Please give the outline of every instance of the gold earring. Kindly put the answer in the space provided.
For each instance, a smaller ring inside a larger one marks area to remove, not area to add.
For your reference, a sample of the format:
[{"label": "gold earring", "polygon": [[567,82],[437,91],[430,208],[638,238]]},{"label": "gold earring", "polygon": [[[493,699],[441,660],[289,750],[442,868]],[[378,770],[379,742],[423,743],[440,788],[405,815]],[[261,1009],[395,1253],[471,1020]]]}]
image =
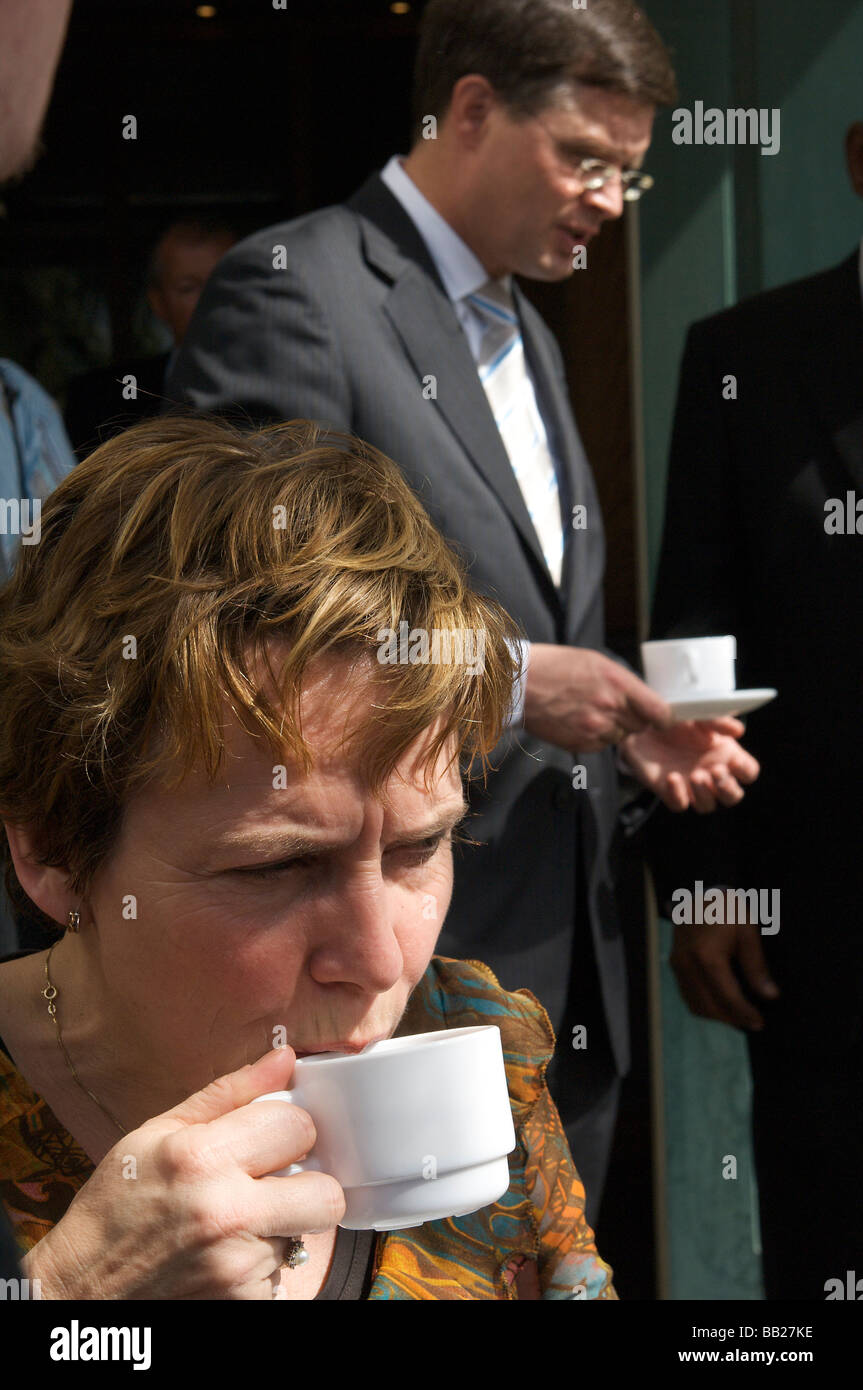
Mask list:
[{"label": "gold earring", "polygon": [[67,927],[70,932],[77,933],[80,931],[80,912],[77,910],[70,910],[68,914]]}]

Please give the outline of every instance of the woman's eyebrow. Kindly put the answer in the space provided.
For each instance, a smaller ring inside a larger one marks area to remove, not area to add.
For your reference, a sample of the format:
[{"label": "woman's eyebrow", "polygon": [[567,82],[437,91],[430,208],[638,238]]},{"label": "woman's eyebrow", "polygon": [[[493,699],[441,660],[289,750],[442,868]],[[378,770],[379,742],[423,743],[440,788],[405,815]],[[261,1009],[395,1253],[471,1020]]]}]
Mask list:
[{"label": "woman's eyebrow", "polygon": [[[323,838],[314,838],[307,835],[273,831],[272,833],[252,832],[223,841],[214,849],[219,856],[240,853],[270,855],[276,853],[283,859],[318,855],[343,847],[345,843]],[[452,830],[466,818],[472,808],[464,798],[460,805],[454,806],[428,824],[397,836],[398,842],[402,844],[420,843]]]},{"label": "woman's eyebrow", "polygon": [[232,836],[211,846],[203,866],[203,873],[221,873],[225,867],[233,867],[236,860],[248,860],[249,866],[265,862],[279,862],[323,853],[332,848],[331,844],[302,835],[275,831],[271,834],[252,832],[246,835]]},{"label": "woman's eyebrow", "polygon": [[462,822],[472,809],[467,801],[463,800],[460,806],[455,807],[435,820],[429,826],[398,836],[399,841],[406,844],[428,840],[454,829]]}]

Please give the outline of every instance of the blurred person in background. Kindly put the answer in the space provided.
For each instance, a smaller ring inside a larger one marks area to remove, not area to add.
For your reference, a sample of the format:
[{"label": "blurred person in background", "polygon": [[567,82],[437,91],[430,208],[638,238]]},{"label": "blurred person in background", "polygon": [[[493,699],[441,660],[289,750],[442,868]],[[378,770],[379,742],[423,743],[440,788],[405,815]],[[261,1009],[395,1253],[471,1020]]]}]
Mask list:
[{"label": "blurred person in background", "polygon": [[[6,0],[0,9],[0,184],[26,172],[37,158],[40,132],[67,29],[72,0]],[[60,419],[54,410],[44,409],[41,390],[34,381],[23,404],[7,398],[7,391],[0,392],[3,410],[0,419],[0,486],[4,500],[25,501],[21,436],[30,432],[15,420],[16,410],[28,411],[31,400],[39,418],[45,419],[48,436],[53,438]],[[0,955],[17,947],[18,936],[4,889],[0,885]],[[14,1278],[19,1274],[7,1232],[0,1222],[0,1278]],[[60,426],[57,477],[52,475],[43,482],[47,492],[75,462]],[[14,391],[24,375],[17,367],[10,382]],[[9,558],[4,535],[3,568],[8,570]]]},{"label": "blurred person in background", "polygon": [[[0,368],[0,582],[10,577],[21,544],[38,544],[42,502],[76,464],[56,403],[38,383],[16,363],[2,358]],[[7,0],[0,8],[0,184],[22,176],[34,165],[40,150],[40,133],[68,23],[72,0]],[[0,949],[13,949],[20,941],[4,891],[0,885]]]},{"label": "blurred person in background", "polygon": [[159,414],[166,404],[166,382],[206,281],[219,261],[236,241],[236,233],[227,223],[213,218],[184,218],[173,222],[160,236],[153,249],[147,269],[147,299],[152,312],[169,330],[172,340],[171,347],[155,355],[118,362],[111,368],[97,368],[73,379],[68,388],[65,416],[67,431],[80,459],[99,443],[144,418]]},{"label": "blurred person in background", "polygon": [[[10,574],[23,536],[28,544],[38,539],[37,506],[75,463],[56,404],[37,382],[16,363],[0,358],[0,580]],[[72,0],[7,0],[0,9],[0,184],[22,177],[35,163],[40,151],[40,133],[68,23]]]},{"label": "blurred person in background", "polygon": [[[671,960],[684,1000],[695,1014],[745,1031],[751,1064],[753,1148],[758,1181],[765,1290],[768,1299],[824,1300],[834,1279],[844,1292],[848,1270],[863,1273],[863,932],[860,927],[863,875],[858,798],[863,772],[860,714],[863,685],[863,405],[863,240],[839,266],[751,298],[690,328],[681,369],[652,632],[654,638],[731,633],[737,637],[739,687],[777,687],[778,699],[752,717],[749,740],[765,771],[739,811],[683,821],[659,810],[647,823],[659,903],[666,908],[675,889],[694,884],[778,891],[782,910],[778,933],[762,935],[757,921],[675,926]],[[863,121],[846,132],[845,149],[852,188],[863,197]],[[723,393],[730,375],[738,383],[735,400]]]}]

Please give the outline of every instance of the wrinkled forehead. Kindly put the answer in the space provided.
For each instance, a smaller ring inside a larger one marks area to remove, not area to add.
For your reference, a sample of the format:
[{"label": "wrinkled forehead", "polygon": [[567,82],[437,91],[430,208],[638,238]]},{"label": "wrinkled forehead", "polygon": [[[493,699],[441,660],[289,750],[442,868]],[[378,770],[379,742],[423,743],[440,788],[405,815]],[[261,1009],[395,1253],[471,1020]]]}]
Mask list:
[{"label": "wrinkled forehead", "polygon": [[[313,761],[308,770],[291,754],[289,744],[277,752],[259,729],[252,730],[227,696],[222,695],[220,736],[225,750],[216,778],[211,779],[201,764],[196,764],[176,789],[178,806],[212,805],[229,791],[231,804],[244,814],[256,808],[327,805],[339,800],[356,804],[367,801],[371,793],[364,758],[366,746],[365,732],[387,718],[386,695],[378,665],[365,649],[347,650],[314,658],[304,672],[298,706],[298,728]],[[451,739],[430,762],[431,746],[443,722],[438,719],[420,733],[372,795],[385,806],[432,803],[461,797],[461,775]],[[260,660],[249,654],[245,665],[250,683],[257,696],[266,695],[277,715],[292,719],[279,690],[280,668],[289,648],[283,641],[272,641]],[[155,795],[171,782],[169,773]]]}]

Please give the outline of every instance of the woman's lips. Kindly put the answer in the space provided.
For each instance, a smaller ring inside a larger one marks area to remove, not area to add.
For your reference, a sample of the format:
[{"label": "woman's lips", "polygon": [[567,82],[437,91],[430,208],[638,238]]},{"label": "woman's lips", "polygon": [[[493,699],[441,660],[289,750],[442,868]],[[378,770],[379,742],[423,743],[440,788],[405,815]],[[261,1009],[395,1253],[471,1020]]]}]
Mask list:
[{"label": "woman's lips", "polygon": [[331,1052],[341,1052],[351,1054],[358,1054],[373,1043],[383,1040],[388,1035],[378,1035],[363,1042],[336,1042],[318,1046],[309,1049],[293,1048],[298,1059],[308,1056]]}]

